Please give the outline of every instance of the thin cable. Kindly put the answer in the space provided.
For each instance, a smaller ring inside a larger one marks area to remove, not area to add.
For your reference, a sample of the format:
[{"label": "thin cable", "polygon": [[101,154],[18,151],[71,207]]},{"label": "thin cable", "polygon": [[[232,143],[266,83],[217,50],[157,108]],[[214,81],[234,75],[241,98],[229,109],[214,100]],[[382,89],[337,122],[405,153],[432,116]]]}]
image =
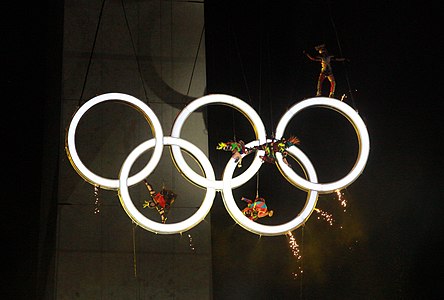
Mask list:
[{"label": "thin cable", "polygon": [[259,116],[261,114],[262,90],[262,47],[262,33],[261,36],[259,40],[259,78],[258,101],[259,101],[258,108],[258,112]]},{"label": "thin cable", "polygon": [[92,60],[94,52],[98,34],[103,13],[105,2],[105,0],[103,0],[102,3],[99,15],[99,17],[96,29],[92,47],[86,72],[83,84],[81,93],[78,104],[79,106],[82,104],[82,100],[87,81]]},{"label": "thin cable", "polygon": [[269,33],[267,29],[267,34],[266,38],[267,44],[267,54],[268,80],[267,79],[268,85],[268,90],[267,88],[268,94],[269,109],[270,115],[270,127],[272,131],[271,133],[271,137],[274,138],[274,128],[273,109],[273,103],[270,99],[271,91],[270,84],[272,75],[271,68],[272,70],[270,50],[269,44]]},{"label": "thin cable", "polygon": [[194,61],[193,66],[193,67],[189,83],[186,96],[187,95],[188,97],[190,90],[191,86],[194,75],[195,69],[201,46],[202,41],[203,39],[205,28],[205,26],[203,25],[197,50]]},{"label": "thin cable", "polygon": [[237,141],[236,132],[236,127],[235,114],[235,110],[232,110],[232,123],[233,137],[233,141]]},{"label": "thin cable", "polygon": [[256,187],[256,198],[260,197],[259,196],[259,182],[260,174],[260,170],[258,170],[258,172],[256,174],[256,180],[257,178]]},{"label": "thin cable", "polygon": [[[338,47],[340,56],[344,58],[341,45],[337,29],[334,21],[332,12],[331,5],[330,1],[326,1],[328,2],[329,13],[330,19],[333,29],[335,33],[336,40]],[[344,66],[345,72],[346,81],[348,86],[348,89],[352,103],[353,108],[357,111],[357,107],[356,107],[352,90],[348,74],[347,68],[348,67]]]},{"label": "thin cable", "polygon": [[141,69],[140,62],[137,53],[134,41],[132,34],[127,16],[125,7],[124,0],[121,0],[121,3],[125,20],[126,24],[129,34],[133,50],[134,55],[136,60],[139,74],[142,85],[144,92],[145,97],[148,104],[148,97],[146,88],[144,82]]},{"label": "thin cable", "polygon": [[137,278],[137,268],[136,251],[136,235],[135,231],[137,226],[138,225],[133,222],[132,234],[133,242],[133,261],[134,273],[134,277]]},{"label": "thin cable", "polygon": [[252,104],[252,102],[251,95],[249,90],[245,72],[242,60],[236,35],[231,26],[230,27],[231,33],[233,34],[235,47],[236,47],[236,51],[238,56],[244,82],[250,104],[251,106]]},{"label": "thin cable", "polygon": [[301,245],[301,272],[300,289],[300,299],[303,299],[303,273],[304,269],[303,269],[304,251],[304,234],[305,224],[303,224],[302,227]]}]

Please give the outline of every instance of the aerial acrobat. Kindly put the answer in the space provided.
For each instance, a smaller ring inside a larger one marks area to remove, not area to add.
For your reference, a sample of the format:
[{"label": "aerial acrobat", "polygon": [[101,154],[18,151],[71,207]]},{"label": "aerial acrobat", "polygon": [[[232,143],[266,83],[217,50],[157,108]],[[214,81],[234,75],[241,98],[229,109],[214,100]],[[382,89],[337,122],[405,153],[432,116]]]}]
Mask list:
[{"label": "aerial acrobat", "polygon": [[247,199],[249,198],[242,197],[241,200],[247,202],[247,206],[242,210],[242,213],[251,220],[255,221],[259,218],[269,216],[269,217],[273,216],[273,210],[268,210],[268,208],[265,202],[265,198],[257,197],[253,200]]},{"label": "aerial acrobat", "polygon": [[219,143],[216,149],[221,150],[227,151],[232,153],[232,158],[234,158],[236,163],[238,163],[238,167],[241,167],[242,155],[244,154],[248,154],[255,150],[264,150],[264,155],[259,157],[264,161],[262,162],[275,163],[276,158],[275,154],[278,152],[282,153],[284,163],[291,167],[286,158],[288,154],[287,149],[292,146],[300,144],[300,140],[296,136],[292,136],[288,139],[284,138],[280,139],[281,140],[272,139],[263,144],[256,146],[250,147],[246,147],[244,142],[241,140],[238,142],[233,141],[227,142],[219,142]]},{"label": "aerial acrobat", "polygon": [[145,203],[143,204],[143,208],[149,207],[150,208],[156,208],[161,217],[162,223],[165,223],[167,219],[167,216],[171,207],[177,196],[174,192],[163,188],[160,192],[156,193],[156,192],[148,182],[144,180],[145,185],[148,190],[150,194],[151,198],[150,200],[145,200]]},{"label": "aerial acrobat", "polygon": [[240,140],[239,142],[234,141],[226,142],[219,142],[219,143],[216,149],[218,150],[222,150],[227,151],[232,153],[232,158],[234,158],[236,163],[238,164],[238,167],[242,167],[242,155],[244,154],[248,154],[251,150],[245,147],[245,145],[244,141]]},{"label": "aerial acrobat", "polygon": [[290,167],[291,167],[287,160],[288,151],[287,150],[289,147],[300,144],[300,140],[295,136],[291,136],[287,139],[283,138],[279,140],[273,139],[269,142],[267,142],[258,146],[255,146],[251,149],[260,150],[264,150],[266,153],[262,156],[260,156],[263,162],[266,162],[274,164],[276,161],[276,153],[281,152],[284,163]]},{"label": "aerial acrobat", "polygon": [[313,61],[317,61],[321,62],[321,70],[318,79],[316,96],[322,96],[322,86],[323,82],[326,78],[330,81],[330,85],[329,98],[333,98],[334,96],[336,84],[332,69],[331,62],[334,61],[349,61],[344,58],[338,58],[333,55],[329,54],[325,45],[326,44],[322,44],[314,47],[319,54],[320,55],[312,56],[304,50],[303,52],[309,59]]}]

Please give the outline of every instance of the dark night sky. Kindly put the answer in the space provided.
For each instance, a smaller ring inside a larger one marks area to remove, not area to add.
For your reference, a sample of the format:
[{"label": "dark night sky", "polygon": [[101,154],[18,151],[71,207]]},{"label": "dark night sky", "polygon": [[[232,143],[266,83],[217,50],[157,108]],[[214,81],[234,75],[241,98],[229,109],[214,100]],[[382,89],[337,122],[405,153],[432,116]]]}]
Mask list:
[{"label": "dark night sky", "polygon": [[[330,11],[325,1],[230,1],[206,0],[206,27],[208,92],[231,94],[249,102],[261,115],[267,128],[271,128],[290,105],[313,95],[319,66],[303,57],[303,49],[314,53],[313,45],[325,42],[332,53],[339,55],[339,41],[343,55],[351,60],[348,64],[334,64],[338,95],[347,92],[347,74],[354,97],[345,101],[358,110],[368,127],[371,141],[371,151],[367,167],[361,177],[344,192],[349,204],[346,214],[342,212],[332,195],[321,196],[317,206],[333,213],[337,222],[331,227],[313,216],[304,228],[303,257],[304,280],[291,278],[291,272],[298,267],[291,254],[285,237],[258,237],[234,225],[219,200],[212,209],[213,241],[213,286],[215,299],[356,299],[437,299],[442,275],[443,203],[441,198],[442,182],[442,159],[436,146],[442,137],[441,110],[443,106],[438,81],[441,70],[437,45],[442,39],[438,21],[438,7],[429,3],[403,2],[399,4],[369,1],[332,1]],[[50,0],[26,12],[18,5],[9,11],[11,18],[5,19],[6,44],[12,46],[2,49],[2,64],[7,67],[2,80],[8,87],[8,104],[3,110],[15,118],[3,126],[2,134],[12,149],[22,149],[12,155],[11,162],[19,161],[11,167],[13,187],[5,197],[13,202],[8,210],[5,241],[9,252],[6,258],[12,262],[14,286],[23,291],[34,289],[36,269],[38,218],[31,219],[39,209],[39,196],[45,180],[39,180],[44,169],[40,160],[46,150],[48,131],[58,127],[55,102],[60,91],[59,73],[61,36],[57,28],[61,23],[61,6]],[[303,142],[301,147],[313,161],[323,180],[335,179],[346,171],[356,146],[345,124],[328,114],[314,114],[296,121],[292,127]],[[286,183],[273,167],[266,166],[260,176],[260,191],[278,213],[264,222],[278,222],[289,217],[294,204],[288,195],[303,200],[304,194]],[[249,132],[243,132],[243,120],[227,112],[211,119],[224,118],[227,127],[215,129],[209,140],[211,144],[245,134],[247,141]],[[213,151],[211,155],[222,170],[226,155]],[[255,193],[255,182],[239,193]],[[293,232],[301,245],[302,229]],[[210,116],[214,117],[214,110],[209,109]],[[30,218],[26,224],[20,218]],[[336,27],[336,33],[332,25],[331,16]]]},{"label": "dark night sky", "polygon": [[[289,274],[299,266],[292,257],[285,237],[258,237],[234,225],[222,204],[216,203],[212,211],[213,221],[214,286],[216,299],[258,298],[263,299],[353,299],[359,297],[374,299],[429,297],[438,296],[438,281],[442,272],[442,211],[440,169],[442,162],[435,146],[442,135],[440,120],[441,97],[437,95],[438,53],[436,43],[441,35],[436,25],[436,7],[418,5],[410,2],[401,5],[356,1],[351,4],[341,1],[293,1],[274,3],[267,1],[244,2],[234,1],[206,1],[206,23],[208,92],[232,94],[250,103],[261,115],[269,134],[287,108],[296,102],[314,95],[319,66],[305,58],[303,50],[314,54],[313,46],[325,42],[331,53],[349,58],[351,63],[334,65],[338,96],[348,92],[347,78],[354,96],[345,101],[358,111],[368,127],[371,141],[371,151],[367,166],[360,178],[344,191],[349,206],[346,213],[342,212],[333,195],[320,196],[317,207],[332,213],[336,221],[332,227],[316,219],[315,212],[304,228],[303,251],[303,277],[295,280]],[[328,114],[313,112],[292,123],[293,132],[303,140],[301,147],[314,163],[321,180],[327,181],[340,178],[354,163],[356,144],[346,124]],[[273,167],[265,166],[261,170],[259,191],[275,210],[274,218],[261,222],[274,225],[288,219],[297,205],[291,199],[304,199],[305,195],[289,185]],[[249,124],[229,111],[219,119],[215,118],[223,109],[209,110],[210,145],[234,137],[250,140]],[[237,195],[254,197],[256,189],[254,181],[250,186]],[[220,164],[221,172],[227,155],[213,151],[212,155]],[[302,246],[302,228],[293,232],[298,242]]]}]

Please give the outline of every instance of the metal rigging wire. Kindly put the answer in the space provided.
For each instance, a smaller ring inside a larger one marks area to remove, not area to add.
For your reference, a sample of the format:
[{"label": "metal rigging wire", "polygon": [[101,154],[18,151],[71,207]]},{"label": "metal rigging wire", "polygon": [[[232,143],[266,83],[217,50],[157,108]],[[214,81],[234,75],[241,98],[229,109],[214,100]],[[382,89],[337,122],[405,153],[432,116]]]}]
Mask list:
[{"label": "metal rigging wire", "polygon": [[145,98],[148,104],[148,97],[147,92],[143,78],[141,70],[140,62],[138,57],[135,45],[132,34],[127,16],[125,7],[124,0],[121,0],[121,3],[124,16],[126,25],[128,30],[134,55],[137,63],[138,71],[142,85],[144,92]]},{"label": "metal rigging wire", "polygon": [[102,2],[100,11],[97,25],[94,38],[92,47],[90,55],[84,80],[78,104],[79,107],[82,103],[82,100],[87,81],[92,60],[94,52],[98,34],[103,13],[105,2],[107,0],[103,0]]},{"label": "metal rigging wire", "polygon": [[[339,51],[339,54],[343,57],[342,47],[340,41],[338,33],[333,17],[331,6],[331,2],[327,1],[328,4],[329,14],[330,19],[335,36]],[[354,98],[349,78],[348,71],[346,66],[344,66],[345,72],[345,76],[348,87],[348,89],[352,103],[353,108],[357,111],[357,109]]]}]

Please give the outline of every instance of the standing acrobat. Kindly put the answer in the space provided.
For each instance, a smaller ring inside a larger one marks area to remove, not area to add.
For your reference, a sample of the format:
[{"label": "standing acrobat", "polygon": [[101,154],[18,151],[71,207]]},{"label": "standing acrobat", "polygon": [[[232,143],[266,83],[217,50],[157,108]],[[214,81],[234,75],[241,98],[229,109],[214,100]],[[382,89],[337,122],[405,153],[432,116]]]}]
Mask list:
[{"label": "standing acrobat", "polygon": [[332,71],[331,62],[334,61],[345,61],[345,58],[337,58],[334,56],[329,54],[324,43],[315,47],[315,50],[318,51],[319,55],[313,57],[305,51],[303,52],[309,59],[313,61],[317,61],[321,62],[321,69],[318,80],[317,87],[317,91],[316,96],[321,96],[322,92],[322,85],[325,78],[327,78],[330,82],[330,90],[329,97],[334,97],[335,88],[336,82]]}]

